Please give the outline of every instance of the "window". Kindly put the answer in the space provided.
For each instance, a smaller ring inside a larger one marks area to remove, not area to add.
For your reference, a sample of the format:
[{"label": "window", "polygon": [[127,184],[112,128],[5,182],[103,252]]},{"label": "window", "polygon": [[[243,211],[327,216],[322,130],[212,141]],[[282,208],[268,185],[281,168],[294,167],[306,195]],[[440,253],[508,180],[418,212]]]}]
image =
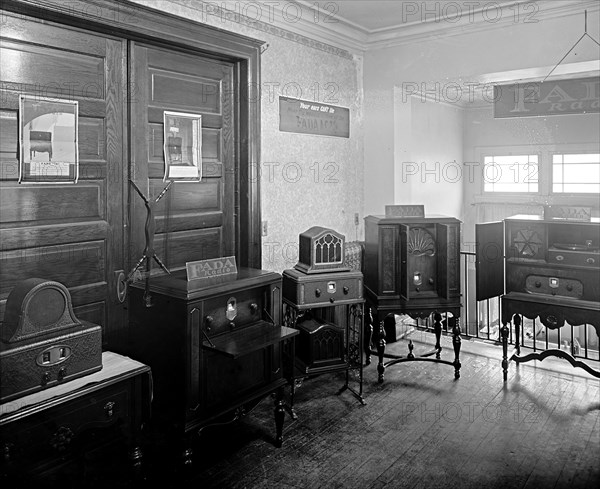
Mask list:
[{"label": "window", "polygon": [[535,154],[533,155],[486,156],[484,158],[484,192],[533,193],[538,193],[538,164],[539,156]]},{"label": "window", "polygon": [[574,193],[581,194],[600,193],[600,154],[588,153],[581,153],[577,154],[552,154],[552,193]]}]

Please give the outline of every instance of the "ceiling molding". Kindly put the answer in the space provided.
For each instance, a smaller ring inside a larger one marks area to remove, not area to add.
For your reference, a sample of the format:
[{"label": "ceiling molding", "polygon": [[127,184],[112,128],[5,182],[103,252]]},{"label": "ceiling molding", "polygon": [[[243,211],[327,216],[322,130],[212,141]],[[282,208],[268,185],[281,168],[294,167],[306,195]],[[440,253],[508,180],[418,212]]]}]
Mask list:
[{"label": "ceiling molding", "polygon": [[[569,0],[554,0],[544,5],[544,9],[535,10],[522,10],[528,8],[528,4],[536,7],[539,3],[532,0],[522,0],[501,5],[501,13],[497,13],[498,21],[493,22],[487,19],[484,9],[474,10],[472,14],[473,20],[470,20],[468,16],[462,16],[460,20],[453,23],[445,21],[445,25],[440,25],[440,21],[432,21],[409,24],[395,28],[376,31],[370,34],[366,46],[366,50],[382,49],[436,38],[438,39],[468,33],[482,32],[506,27],[514,23],[517,18],[521,23],[526,24],[527,15],[532,15],[531,20],[540,21],[574,15],[582,15],[582,31],[583,29],[583,13],[585,9],[599,11],[600,7],[597,0],[583,0],[576,2]],[[516,18],[517,7],[521,14]]]},{"label": "ceiling molding", "polygon": [[[478,32],[505,27],[518,21],[524,23],[573,15],[582,15],[583,28],[583,11],[598,12],[600,8],[598,0],[554,0],[543,3],[543,8],[539,8],[540,2],[533,0],[516,0],[505,2],[481,2],[483,7],[467,11],[457,19],[447,18],[435,18],[419,22],[411,22],[384,29],[367,30],[337,15],[332,18],[336,22],[326,22],[322,10],[318,12],[310,1],[300,0],[280,4],[289,10],[291,4],[297,4],[302,10],[302,18],[295,23],[285,22],[284,14],[274,6],[276,21],[284,21],[280,27],[298,32],[305,36],[320,40],[354,53],[361,54],[369,50],[387,48],[435,38],[442,38],[472,32]],[[491,11],[492,6],[495,11],[498,20],[494,21]]]},{"label": "ceiling molding", "polygon": [[[448,18],[431,18],[424,21],[410,22],[388,28],[369,30],[322,8],[328,3],[320,2],[324,6],[316,9],[316,3],[307,0],[265,1],[242,2],[238,0],[222,0],[218,2],[202,2],[187,0],[170,0],[176,3],[201,12],[201,18],[211,17],[221,22],[229,21],[245,25],[251,28],[341,56],[363,55],[366,51],[393,47],[417,42],[506,27],[514,22],[519,11],[518,21],[524,23],[581,14],[583,30],[583,11],[598,12],[600,8],[599,0],[555,0],[542,2],[533,0],[499,0],[495,2],[470,2],[466,4],[481,3],[482,8],[468,10],[456,20]],[[499,21],[491,21],[494,14]]]}]

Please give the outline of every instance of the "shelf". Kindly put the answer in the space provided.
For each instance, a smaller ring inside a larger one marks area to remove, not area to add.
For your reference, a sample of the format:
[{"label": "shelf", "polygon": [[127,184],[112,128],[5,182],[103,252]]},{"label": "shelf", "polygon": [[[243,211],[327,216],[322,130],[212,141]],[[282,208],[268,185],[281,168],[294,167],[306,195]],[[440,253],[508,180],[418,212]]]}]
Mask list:
[{"label": "shelf", "polygon": [[276,326],[271,323],[264,321],[260,321],[252,325],[237,329],[229,333],[210,338],[210,343],[206,338],[202,345],[204,349],[225,355],[234,359],[238,358],[271,345],[283,342],[297,335],[298,331],[295,329],[282,326]]}]

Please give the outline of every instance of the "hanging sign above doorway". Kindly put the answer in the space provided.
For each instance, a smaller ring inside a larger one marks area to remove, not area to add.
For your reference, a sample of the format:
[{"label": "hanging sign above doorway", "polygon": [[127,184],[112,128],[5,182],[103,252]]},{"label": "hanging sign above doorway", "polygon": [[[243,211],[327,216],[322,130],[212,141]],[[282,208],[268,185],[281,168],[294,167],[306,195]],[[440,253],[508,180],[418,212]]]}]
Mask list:
[{"label": "hanging sign above doorway", "polygon": [[506,85],[498,85],[494,87],[494,118],[530,117],[569,114],[600,113],[600,78],[596,77],[569,79]]},{"label": "hanging sign above doorway", "polygon": [[279,96],[279,106],[280,118],[279,129],[283,132],[289,132],[338,137],[349,138],[349,110],[348,108]]}]

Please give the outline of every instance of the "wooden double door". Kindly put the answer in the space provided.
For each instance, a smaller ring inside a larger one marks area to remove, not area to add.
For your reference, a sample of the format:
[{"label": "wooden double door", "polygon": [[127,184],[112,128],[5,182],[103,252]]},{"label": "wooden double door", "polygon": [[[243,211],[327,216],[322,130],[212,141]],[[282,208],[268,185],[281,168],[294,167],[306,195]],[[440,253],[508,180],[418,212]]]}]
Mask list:
[{"label": "wooden double door", "polygon": [[[123,282],[146,248],[145,226],[147,210],[132,181],[152,203],[164,188],[163,110],[193,113],[202,115],[202,182],[174,183],[154,208],[156,231],[153,244],[157,256],[169,270],[184,267],[186,261],[237,254],[236,190],[239,160],[236,150],[235,63],[109,35],[2,11],[0,106],[0,318],[2,322],[8,295],[17,282],[33,276],[58,281],[69,287],[77,317],[102,325],[104,348],[117,344],[127,325],[127,299]],[[19,95],[78,101],[78,126],[79,180],[75,183],[19,183]]]}]

